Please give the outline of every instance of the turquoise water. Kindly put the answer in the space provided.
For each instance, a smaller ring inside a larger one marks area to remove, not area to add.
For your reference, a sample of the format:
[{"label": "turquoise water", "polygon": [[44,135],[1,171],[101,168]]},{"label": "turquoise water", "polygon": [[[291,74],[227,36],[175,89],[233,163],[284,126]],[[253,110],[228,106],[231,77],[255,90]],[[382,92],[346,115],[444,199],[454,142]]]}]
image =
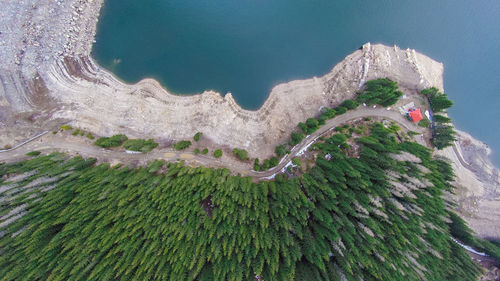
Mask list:
[{"label": "turquoise water", "polygon": [[[199,93],[207,89],[213,89],[222,93],[231,92],[239,104],[248,109],[256,109],[264,102],[273,86],[281,82],[323,75],[346,56],[366,42],[381,43],[413,48],[445,64],[445,90],[456,103],[450,112],[457,126],[489,144],[496,151],[500,151],[500,130],[497,119],[500,106],[500,34],[500,0],[465,1],[461,0],[379,1],[345,0],[210,0],[106,0],[99,23],[96,43],[93,49],[93,55],[99,63],[127,82],[136,82],[145,77],[154,77],[172,92],[180,94]],[[494,155],[495,164],[500,164],[500,152]]]}]

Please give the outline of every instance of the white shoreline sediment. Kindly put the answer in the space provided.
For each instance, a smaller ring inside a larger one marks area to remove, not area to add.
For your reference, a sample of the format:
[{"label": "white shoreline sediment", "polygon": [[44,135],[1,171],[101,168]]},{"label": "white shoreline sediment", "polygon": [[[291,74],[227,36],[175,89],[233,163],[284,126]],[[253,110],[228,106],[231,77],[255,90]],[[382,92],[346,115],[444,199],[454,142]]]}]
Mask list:
[{"label": "white shoreline sediment", "polygon": [[[406,59],[402,60],[396,59],[411,51],[390,48],[382,45],[372,45],[368,43],[360,50],[356,51],[334,67],[332,71],[321,77],[289,82],[275,86],[261,108],[255,111],[242,109],[228,93],[224,98],[218,93],[209,90],[199,95],[183,96],[170,94],[155,80],[145,79],[133,85],[125,84],[108,72],[101,68],[89,57],[66,58],[51,65],[47,72],[41,74],[52,97],[67,106],[71,105],[71,110],[64,109],[53,113],[53,118],[61,118],[71,120],[73,125],[103,135],[118,133],[126,133],[132,136],[145,135],[160,139],[180,139],[191,138],[194,133],[199,131],[216,143],[233,147],[246,148],[253,156],[266,157],[273,153],[273,148],[278,144],[285,141],[298,122],[319,114],[322,106],[334,106],[346,98],[352,98],[365,80],[383,77],[387,77],[399,82],[400,86],[408,91],[419,90],[432,86],[442,88],[442,64],[420,54],[417,55],[422,64],[418,69],[434,79],[421,82],[422,74],[418,72],[414,61]],[[391,66],[387,67],[387,52],[392,52]]]}]

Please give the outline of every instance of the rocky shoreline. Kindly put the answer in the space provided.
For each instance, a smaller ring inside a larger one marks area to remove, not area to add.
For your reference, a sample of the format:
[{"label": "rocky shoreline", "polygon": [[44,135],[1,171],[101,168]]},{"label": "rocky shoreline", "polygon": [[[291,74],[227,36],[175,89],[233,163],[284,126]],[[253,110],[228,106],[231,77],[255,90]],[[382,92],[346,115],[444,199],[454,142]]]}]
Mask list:
[{"label": "rocky shoreline", "polygon": [[[256,111],[243,110],[229,94],[224,97],[211,90],[195,96],[180,96],[169,93],[156,80],[146,79],[132,86],[124,83],[102,68],[90,56],[100,10],[105,0],[8,0],[0,12],[0,144],[34,135],[41,128],[49,129],[69,121],[73,126],[102,135],[125,133],[132,137],[149,136],[164,142],[192,137],[194,133],[200,131],[219,146],[246,148],[252,156],[262,158],[270,155],[276,145],[285,141],[298,122],[318,114],[323,106],[334,106],[344,99],[352,97],[365,81],[385,76],[398,82],[404,91],[410,93],[432,86],[443,89],[443,65],[413,50],[402,50],[397,47],[367,44],[347,57],[324,76],[281,84],[274,87],[264,105]],[[459,155],[451,147],[441,153],[452,160],[457,176],[457,185],[463,189],[456,196],[462,214],[479,236],[500,239],[499,172],[488,159],[488,150],[484,144],[461,132],[458,140]]]}]

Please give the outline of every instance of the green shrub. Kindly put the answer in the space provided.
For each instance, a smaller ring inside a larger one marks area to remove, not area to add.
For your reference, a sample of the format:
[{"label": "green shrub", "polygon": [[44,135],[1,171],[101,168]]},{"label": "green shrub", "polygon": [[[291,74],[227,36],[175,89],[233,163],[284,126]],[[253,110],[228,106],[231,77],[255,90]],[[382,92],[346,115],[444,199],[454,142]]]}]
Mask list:
[{"label": "green shrub", "polygon": [[421,119],[423,120],[419,121],[418,126],[426,128],[430,127],[430,121],[427,119]]},{"label": "green shrub", "polygon": [[206,148],[205,148],[200,152],[204,155],[206,155],[208,153],[208,149]]},{"label": "green shrub", "polygon": [[223,154],[222,150],[220,149],[218,149],[214,151],[213,156],[216,158],[220,158]]},{"label": "green shrub", "polygon": [[451,123],[452,121],[451,119],[442,115],[435,114],[437,115],[433,115],[433,121],[437,123]]},{"label": "green shrub", "polygon": [[332,136],[327,140],[327,144],[328,143],[336,145],[339,145],[343,143],[347,140],[347,137],[345,135],[341,134],[336,134]]},{"label": "green shrub", "polygon": [[194,154],[197,155],[201,152],[200,151],[197,147],[195,150],[194,148]]},{"label": "green shrub", "polygon": [[336,115],[336,111],[333,109],[327,108],[325,107],[321,110],[323,111],[319,119],[326,120],[334,118]]},{"label": "green shrub", "polygon": [[347,108],[342,106],[339,106],[334,109],[336,113],[336,115],[341,115],[347,112],[348,110]]},{"label": "green shrub", "polygon": [[289,143],[292,147],[293,146],[299,143],[304,139],[305,135],[303,133],[293,132],[291,134],[291,138]]},{"label": "green shrub", "polygon": [[82,129],[79,134],[81,135],[79,136],[84,136],[85,134],[85,133]]},{"label": "green shrub", "polygon": [[74,130],[75,131],[71,134],[74,136],[78,135],[80,132],[80,131],[81,130],[78,129]]},{"label": "green shrub", "polygon": [[305,123],[306,129],[304,132],[308,135],[312,134],[314,132],[318,129],[319,129],[319,125],[320,125],[318,120],[313,118],[308,118]]},{"label": "green shrub", "polygon": [[401,130],[401,129],[396,122],[391,122],[391,123],[388,129],[393,132],[396,133]]},{"label": "green shrub", "polygon": [[292,159],[292,164],[300,167],[301,166],[301,162],[299,158],[296,157]]},{"label": "green shrub", "polygon": [[178,142],[174,145],[174,149],[179,151],[182,150],[186,149],[187,148],[191,145],[191,142],[186,140],[183,140]]},{"label": "green shrub", "polygon": [[289,152],[284,144],[276,146],[275,151],[276,155],[281,158],[282,157],[288,153],[289,153]]},{"label": "green shrub", "polygon": [[274,157],[271,157],[270,160],[270,167],[274,167],[278,165],[279,163],[279,162],[278,158]]},{"label": "green shrub", "polygon": [[319,121],[313,118],[308,118],[305,123],[300,122],[298,125],[301,129],[306,135],[310,135],[311,134],[319,128]]},{"label": "green shrub", "polygon": [[149,152],[155,148],[158,147],[158,143],[157,143],[152,139],[145,140],[143,139],[129,139],[123,143],[123,147],[128,150],[133,151],[137,151],[145,153]]},{"label": "green shrub", "polygon": [[359,105],[359,103],[353,100],[348,99],[348,100],[343,101],[339,106],[344,107],[350,110],[357,108]]},{"label": "green shrub", "polygon": [[201,132],[197,132],[194,136],[194,138],[193,136],[194,141],[198,142],[200,139],[202,135],[202,134]]},{"label": "green shrub", "polygon": [[97,146],[99,146],[105,148],[114,147],[118,147],[122,145],[124,141],[128,140],[127,136],[126,136],[122,134],[118,134],[111,137],[102,137],[98,139],[93,143]]},{"label": "green shrub", "polygon": [[72,130],[73,129],[71,125],[63,125],[59,128],[62,129],[63,131]]},{"label": "green shrub", "polygon": [[39,155],[42,153],[39,151],[32,151],[25,154],[27,156],[34,157]]},{"label": "green shrub", "polygon": [[257,171],[264,171],[276,166],[279,164],[279,159],[276,157],[272,157],[269,159],[265,159],[262,164],[259,163],[259,159],[257,157],[254,161],[254,170]]},{"label": "green shrub", "polygon": [[88,132],[86,136],[89,140],[90,139],[92,140],[96,138],[93,136],[94,135],[90,133],[90,132],[89,133]]},{"label": "green shrub", "polygon": [[364,132],[362,130],[357,128],[353,128],[353,131],[351,131],[357,134],[361,134]]},{"label": "green shrub", "polygon": [[364,90],[357,96],[356,101],[360,103],[364,103],[368,105],[372,105],[377,104],[384,106],[389,106],[395,104],[402,95],[403,93],[398,90],[398,83],[386,78],[380,78],[382,79],[371,80],[366,82]]},{"label": "green shrub", "polygon": [[345,129],[343,127],[339,126],[338,126],[334,128],[334,131],[339,132],[344,132]]},{"label": "green shrub", "polygon": [[53,135],[57,134],[57,131],[53,131],[52,134],[55,134]]},{"label": "green shrub", "polygon": [[433,88],[426,89],[421,91],[421,94],[425,95],[428,98],[431,110],[434,112],[440,112],[444,110],[445,109],[449,108],[453,105],[453,101],[449,100],[447,95],[443,93],[440,92],[437,88],[433,87]]},{"label": "green shrub", "polygon": [[254,161],[254,165],[253,167],[254,171],[260,171],[260,169],[259,158],[255,158]]},{"label": "green shrub", "polygon": [[442,149],[446,147],[451,146],[456,139],[455,136],[456,132],[453,129],[453,127],[446,125],[441,125],[437,126],[434,126],[432,141],[433,145],[438,149]]},{"label": "green shrub", "polygon": [[242,149],[233,148],[233,153],[238,159],[242,160],[246,160],[250,157],[248,157],[248,152],[246,150]]}]

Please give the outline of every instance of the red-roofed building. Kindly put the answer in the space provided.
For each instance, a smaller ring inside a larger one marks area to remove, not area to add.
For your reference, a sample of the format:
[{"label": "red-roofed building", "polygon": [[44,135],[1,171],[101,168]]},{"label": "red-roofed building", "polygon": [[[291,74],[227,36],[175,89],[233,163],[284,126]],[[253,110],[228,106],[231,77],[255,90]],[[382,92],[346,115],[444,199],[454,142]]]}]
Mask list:
[{"label": "red-roofed building", "polygon": [[415,123],[416,123],[423,119],[423,117],[419,108],[411,110],[410,109],[409,116]]}]

